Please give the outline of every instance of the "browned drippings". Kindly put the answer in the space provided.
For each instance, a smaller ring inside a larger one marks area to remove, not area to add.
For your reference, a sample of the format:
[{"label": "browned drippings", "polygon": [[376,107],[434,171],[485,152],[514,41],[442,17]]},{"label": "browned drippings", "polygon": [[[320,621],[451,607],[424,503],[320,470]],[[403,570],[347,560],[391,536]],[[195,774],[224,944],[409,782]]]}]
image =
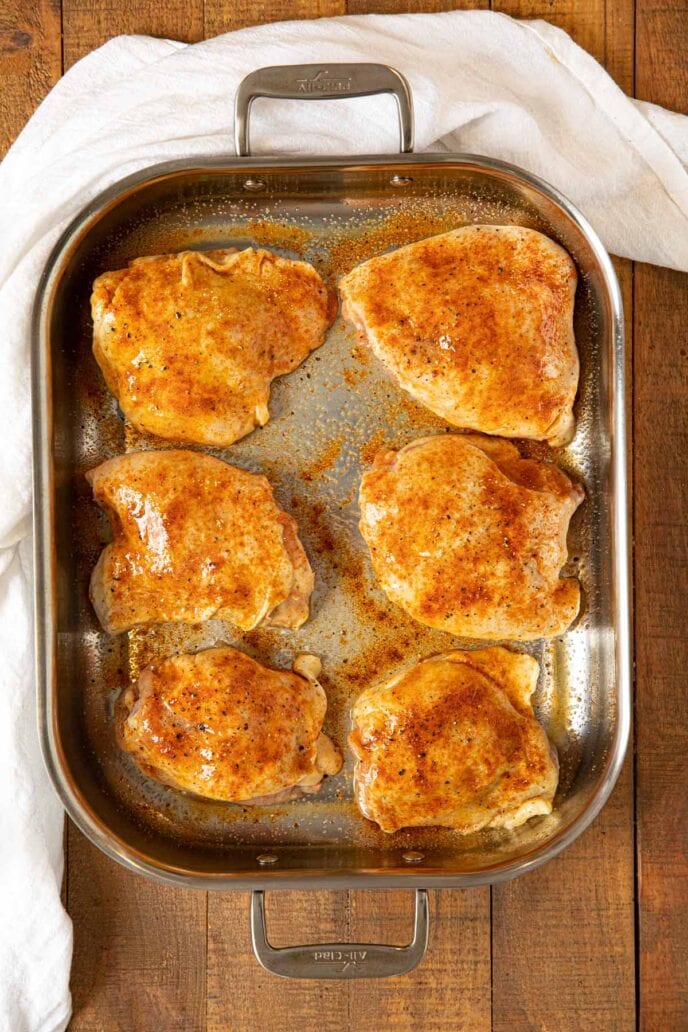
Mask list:
[{"label": "browned drippings", "polygon": [[378,452],[389,450],[394,447],[393,441],[390,440],[390,432],[380,429],[375,432],[365,444],[361,447],[361,459],[364,464],[369,465],[373,463],[375,456]]},{"label": "browned drippings", "polygon": [[353,232],[334,234],[329,249],[329,258],[325,264],[328,271],[339,278],[362,262],[377,255],[423,238],[445,232],[465,224],[466,218],[464,210],[452,208],[444,211],[436,210],[427,204],[405,205],[393,211],[381,222],[375,219],[363,223]]},{"label": "browned drippings", "polygon": [[336,463],[341,451],[344,438],[340,436],[325,444],[320,453],[313,461],[305,465],[300,474],[302,480],[309,482],[314,480],[323,475],[332,469]]}]

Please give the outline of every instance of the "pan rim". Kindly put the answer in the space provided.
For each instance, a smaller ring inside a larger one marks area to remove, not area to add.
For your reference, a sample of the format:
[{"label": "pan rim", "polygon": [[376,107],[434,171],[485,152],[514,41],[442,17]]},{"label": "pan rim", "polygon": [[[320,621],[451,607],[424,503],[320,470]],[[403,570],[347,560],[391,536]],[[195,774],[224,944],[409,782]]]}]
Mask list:
[{"label": "pan rim", "polygon": [[[623,307],[619,284],[608,252],[583,214],[559,191],[539,177],[507,162],[472,154],[423,153],[388,156],[288,158],[276,157],[197,156],[159,163],[137,171],[101,191],[70,222],[54,246],[40,278],[33,311],[31,355],[34,468],[34,601],[37,707],[41,748],[50,779],[69,816],[86,836],[113,860],[158,882],[202,889],[231,890],[319,887],[441,887],[464,888],[503,881],[535,869],[561,853],[592,823],[610,796],[622,768],[631,730],[631,662],[629,557]],[[197,172],[240,173],[248,170],[313,172],[323,169],[362,173],[374,167],[393,169],[409,165],[459,167],[514,178],[547,197],[582,233],[597,261],[610,311],[613,354],[613,458],[611,463],[613,512],[614,615],[616,684],[616,716],[613,740],[591,797],[577,817],[545,844],[520,857],[473,872],[452,873],[429,866],[411,871],[400,867],[331,870],[324,868],[259,869],[233,873],[203,873],[154,860],[132,847],[100,820],[67,777],[55,725],[55,661],[54,576],[49,569],[53,535],[50,388],[47,325],[48,302],[69,256],[90,227],[129,192],[171,176]]]}]

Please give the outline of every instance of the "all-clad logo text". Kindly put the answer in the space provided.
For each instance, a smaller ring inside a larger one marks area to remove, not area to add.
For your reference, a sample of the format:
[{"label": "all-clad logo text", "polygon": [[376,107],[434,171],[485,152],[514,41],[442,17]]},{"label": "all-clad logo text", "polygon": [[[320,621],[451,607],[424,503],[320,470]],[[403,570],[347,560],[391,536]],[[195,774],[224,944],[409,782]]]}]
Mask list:
[{"label": "all-clad logo text", "polygon": [[352,79],[339,77],[330,76],[329,70],[321,69],[311,78],[297,79],[298,92],[303,93],[330,92],[335,92],[346,93],[351,91],[352,87]]},{"label": "all-clad logo text", "polygon": [[313,961],[318,962],[341,963],[344,971],[351,966],[362,963],[366,960],[367,954],[367,950],[353,950],[349,951],[331,950],[313,951]]}]

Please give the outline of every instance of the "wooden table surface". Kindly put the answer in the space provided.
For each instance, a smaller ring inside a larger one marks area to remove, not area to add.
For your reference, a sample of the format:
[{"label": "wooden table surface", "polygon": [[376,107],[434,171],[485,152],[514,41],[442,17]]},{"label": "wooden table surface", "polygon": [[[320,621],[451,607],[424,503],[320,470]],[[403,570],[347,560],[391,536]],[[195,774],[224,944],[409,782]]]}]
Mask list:
[{"label": "wooden table surface", "polygon": [[[249,946],[247,893],[207,894],[156,886],[109,861],[71,825],[67,834],[66,901],[74,923],[73,1032],[282,1032],[289,1028],[306,1032],[594,1032],[688,1032],[688,629],[688,534],[686,527],[688,428],[688,277],[666,270],[618,261],[628,325],[633,475],[635,619],[635,740],[620,781],[600,818],[564,855],[532,874],[492,888],[431,893],[432,940],[425,961],[413,972],[398,979],[347,983],[283,981],[261,971]],[[80,57],[118,33],[143,33],[192,41],[259,22],[330,15],[489,6],[424,0],[113,0],[0,0],[0,154],[4,151],[50,87]],[[624,92],[678,110],[685,110],[688,97],[688,12],[682,0],[493,0],[491,8],[519,17],[543,17],[559,25],[604,64]],[[277,943],[335,938],[402,942],[410,935],[412,901],[410,892],[274,893],[269,899],[270,932]]]}]

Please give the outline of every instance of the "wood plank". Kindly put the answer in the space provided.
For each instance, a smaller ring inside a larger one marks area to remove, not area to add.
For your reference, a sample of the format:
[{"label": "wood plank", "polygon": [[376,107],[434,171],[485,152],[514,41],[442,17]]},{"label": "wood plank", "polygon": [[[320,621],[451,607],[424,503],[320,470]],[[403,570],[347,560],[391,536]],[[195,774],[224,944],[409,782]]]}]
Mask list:
[{"label": "wood plank", "polygon": [[[263,972],[253,957],[248,944],[248,895],[210,895],[208,917],[208,1032],[224,1032],[228,1028],[257,1032],[283,1032],[287,1013],[303,1027],[335,1032],[379,1032],[382,1023],[391,1032],[490,1032],[490,978],[489,901],[489,888],[470,892],[431,892],[431,939],[427,958],[415,971],[398,978],[360,983],[335,981],[311,982],[299,980],[282,981]],[[413,898],[412,892],[281,892],[268,894],[268,924],[270,940],[276,945],[339,940],[402,943],[409,941],[412,932]],[[237,984],[243,987],[241,994],[233,991]]]},{"label": "wood plank", "polygon": [[[351,1027],[349,1023],[349,983],[336,980],[311,981],[294,979],[284,980],[267,973],[257,964],[250,946],[249,923],[249,895],[244,893],[210,893],[208,909],[208,965],[207,1032],[284,1032],[287,1027],[322,1032],[347,1032]],[[266,907],[269,939],[276,946],[343,940],[350,938],[349,892],[279,892],[268,893]]]},{"label": "wood plank", "polygon": [[534,873],[493,888],[493,1032],[531,1032],[535,1029],[570,1032],[632,1032],[635,1028],[634,975],[632,825],[630,814],[632,768],[629,760],[614,795],[592,827],[560,857]]},{"label": "wood plank", "polygon": [[688,697],[685,691],[685,672],[688,661],[685,620],[688,603],[688,539],[685,516],[688,501],[685,456],[688,451],[688,364],[685,314],[688,309],[688,277],[667,270],[638,265],[635,284],[636,304],[636,545],[637,781],[640,980],[640,1029],[647,1032],[688,1028],[688,794]]},{"label": "wood plank", "polygon": [[[533,1029],[628,1031],[635,1028],[635,968],[632,765],[628,760],[621,780],[606,807],[591,829],[558,860],[527,877],[493,888],[493,1032],[527,1032]],[[493,8],[517,17],[544,18],[562,28],[606,66],[623,90],[633,92],[633,4],[628,0],[556,0],[495,0]],[[632,328],[632,275],[630,262],[616,262],[622,288],[627,319]],[[628,372],[631,352],[629,335]]]},{"label": "wood plank", "polygon": [[[413,971],[399,978],[377,980],[350,986],[349,1025],[342,1027],[353,1032],[426,1032],[491,1032],[489,887],[463,891],[434,891],[430,893],[430,943],[425,960]],[[409,941],[412,929],[413,895],[410,891],[380,892],[352,892],[351,938],[360,941],[403,943]]]},{"label": "wood plank", "polygon": [[62,70],[60,0],[13,0],[10,4],[0,5],[0,109],[0,158],[4,154],[27,120],[55,82],[59,79]]},{"label": "wood plank", "polygon": [[656,103],[674,110],[685,112],[688,106],[688,63],[686,59],[686,47],[688,43],[688,12],[684,0],[636,0],[636,88],[638,98]]},{"label": "wood plank", "polygon": [[203,39],[203,0],[138,0],[122,3],[117,0],[63,0],[62,7],[64,66],[66,70],[80,58],[113,37],[122,34],[142,34],[191,42]]},{"label": "wood plank", "polygon": [[688,536],[685,517],[688,495],[685,459],[688,447],[688,344],[685,313],[688,309],[688,277],[663,269],[638,265],[635,282],[636,311],[635,514],[636,540],[636,647],[637,689],[636,706],[640,985],[640,1030],[650,1032],[688,1028],[688,794],[688,697],[685,691],[685,672],[688,661],[685,620],[688,603]]},{"label": "wood plank", "polygon": [[73,1012],[70,1032],[152,1032],[157,1028],[170,1032],[205,1032],[206,974],[206,894],[159,885],[124,870],[87,841],[75,827],[70,824],[68,903],[74,926],[74,958],[72,974]]},{"label": "wood plank", "polygon": [[208,37],[254,25],[282,21],[338,16],[346,13],[346,0],[295,0],[291,2],[284,0],[263,0],[259,2],[252,0],[205,0],[205,35]]},{"label": "wood plank", "polygon": [[[688,505],[688,478],[684,459],[688,449],[688,334],[685,327],[688,308],[688,276],[638,264],[635,279],[635,464],[637,729],[636,796],[638,829],[639,1020],[640,1032],[664,1032],[688,1028],[688,794],[688,697],[685,690],[685,672],[688,661],[685,615],[688,607],[688,535],[685,516]],[[685,111],[688,83],[685,55],[688,48],[688,22],[685,5],[674,0],[639,0],[637,7],[636,81],[638,97]]]},{"label": "wood plank", "polygon": [[408,13],[429,13],[456,10],[463,10],[488,9],[490,0],[476,0],[472,3],[465,0],[347,0],[347,14],[385,14]]}]

